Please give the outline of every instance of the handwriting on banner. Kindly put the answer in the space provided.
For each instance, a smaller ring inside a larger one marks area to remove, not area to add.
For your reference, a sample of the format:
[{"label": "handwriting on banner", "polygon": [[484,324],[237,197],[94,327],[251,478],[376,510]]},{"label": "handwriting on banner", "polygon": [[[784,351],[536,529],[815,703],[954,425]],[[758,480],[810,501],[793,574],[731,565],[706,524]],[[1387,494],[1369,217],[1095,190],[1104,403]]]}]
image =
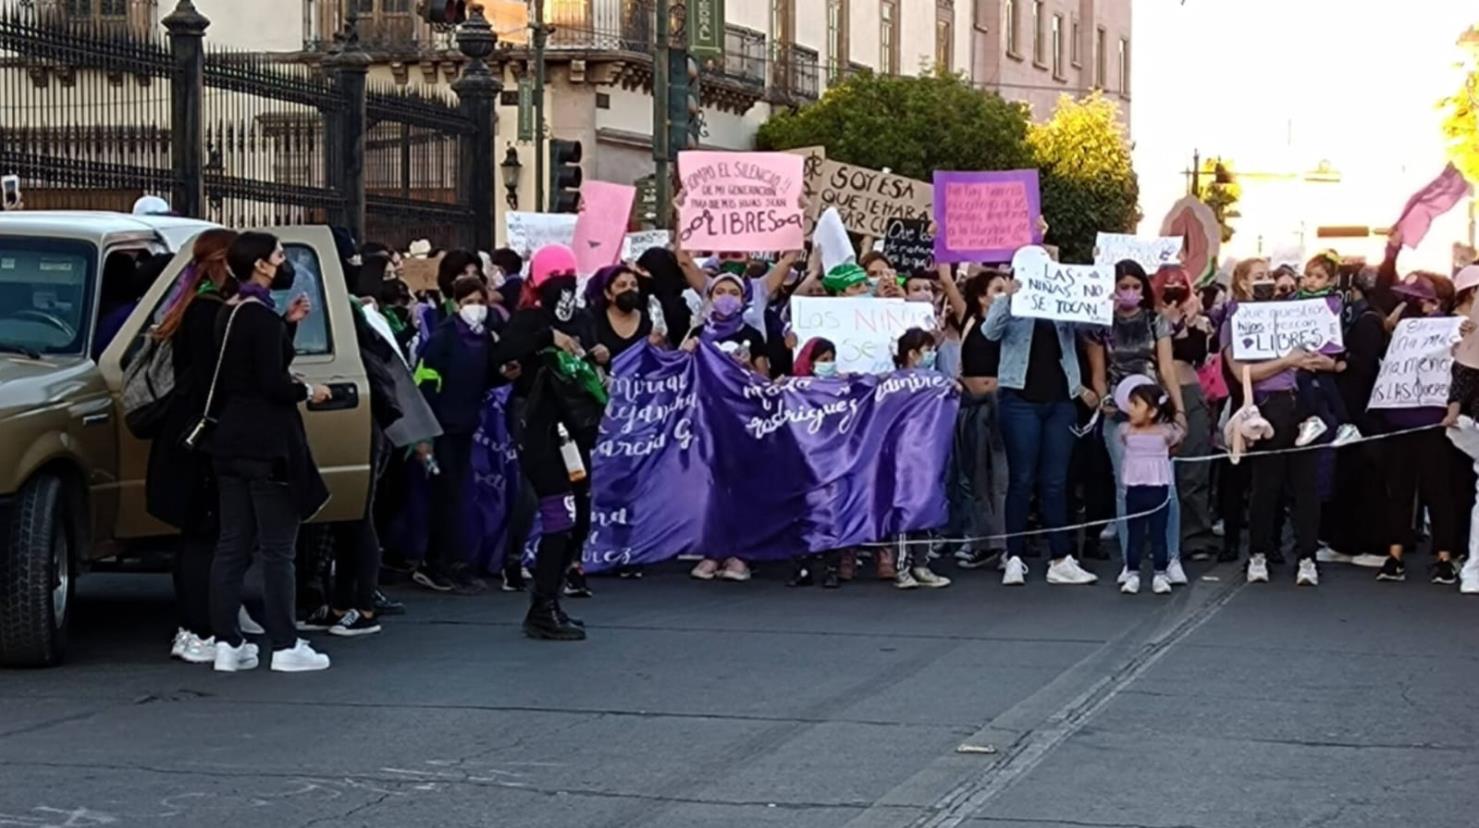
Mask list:
[{"label": "handwriting on banner", "polygon": [[848,231],[880,239],[885,236],[888,221],[893,218],[928,219],[932,213],[933,189],[930,184],[905,177],[832,161],[823,164],[818,194],[811,199],[808,214],[813,222],[827,208],[836,207]]},{"label": "handwriting on banner", "polygon": [[1397,326],[1381,366],[1368,406],[1371,410],[1419,407],[1441,407],[1447,404],[1453,363],[1452,346],[1459,338],[1459,327],[1464,320],[1459,317],[1402,320]]},{"label": "handwriting on banner", "polygon": [[1040,243],[1040,198],[1037,170],[1015,170],[996,172],[958,172],[936,171],[934,178],[934,216],[940,230],[935,239],[935,260],[941,262],[980,261],[1005,261],[1020,247]]},{"label": "handwriting on banner", "polygon": [[1230,334],[1234,356],[1238,360],[1263,360],[1281,357],[1295,349],[1317,351],[1328,346],[1343,347],[1343,338],[1339,315],[1324,297],[1295,301],[1239,303],[1231,319],[1232,329]]},{"label": "handwriting on banner", "polygon": [[665,230],[651,230],[631,233],[626,234],[623,243],[621,258],[626,261],[634,262],[650,249],[668,247],[671,243],[671,231]]},{"label": "handwriting on banner", "polygon": [[506,245],[527,260],[532,252],[550,244],[572,245],[579,216],[575,214],[559,214],[507,211],[505,215]]},{"label": "handwriting on banner", "polygon": [[679,212],[679,237],[685,249],[699,251],[788,250],[802,248],[804,227],[802,206],[804,157],[789,153],[744,153],[689,151],[678,154],[684,199]]},{"label": "handwriting on banner", "polygon": [[1099,232],[1096,238],[1094,264],[1112,266],[1123,260],[1134,260],[1149,274],[1153,276],[1160,266],[1178,264],[1183,242],[1181,237],[1142,237],[1126,234]]},{"label": "handwriting on banner", "polygon": [[1045,251],[1035,245],[1020,249],[1013,259],[1013,270],[1020,287],[1012,302],[1012,313],[1017,316],[1101,325],[1112,323],[1114,280],[1114,269],[1093,265],[1068,265],[1050,260]]},{"label": "handwriting on banner", "polygon": [[911,328],[933,329],[936,325],[932,304],[868,297],[838,298],[798,297],[792,299],[792,326],[800,347],[814,337],[823,337],[833,342],[837,349],[838,372],[849,374],[879,374],[894,370],[892,347],[903,333]]},{"label": "handwriting on banner", "polygon": [[930,221],[923,219],[892,219],[888,222],[883,242],[883,251],[898,272],[902,274],[921,268],[928,268],[934,264],[934,236],[929,233]]}]

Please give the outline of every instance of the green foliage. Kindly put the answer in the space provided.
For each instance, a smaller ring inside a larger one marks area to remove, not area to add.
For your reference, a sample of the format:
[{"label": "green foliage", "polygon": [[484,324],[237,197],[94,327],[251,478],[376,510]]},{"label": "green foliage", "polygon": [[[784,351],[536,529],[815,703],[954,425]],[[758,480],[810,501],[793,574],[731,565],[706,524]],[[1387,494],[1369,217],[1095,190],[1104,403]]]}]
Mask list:
[{"label": "green foliage", "polygon": [[1236,229],[1230,224],[1232,220],[1241,217],[1241,213],[1234,208],[1241,195],[1241,186],[1237,181],[1231,163],[1219,158],[1202,161],[1200,180],[1201,184],[1200,198],[1213,212],[1219,222],[1221,241],[1225,243],[1231,240]]},{"label": "green foliage", "polygon": [[1117,106],[1096,93],[1080,101],[1061,95],[1052,117],[1045,123],[1032,125],[1027,139],[1040,172],[1044,218],[1048,224],[1047,243],[1058,246],[1063,262],[1091,262],[1097,232],[1133,232],[1141,216],[1138,207],[1138,181],[1133,169],[1130,147],[1122,126],[1117,120]]},{"label": "green foliage", "polygon": [[972,87],[961,75],[938,73],[921,77],[884,75],[863,72],[828,90],[820,100],[795,112],[780,112],[759,128],[757,147],[764,150],[779,150],[818,145],[826,146],[828,159],[876,169],[888,168],[897,174],[929,182],[935,170],[993,170],[1031,167],[1031,154],[1027,146],[1028,115],[1024,106]]}]

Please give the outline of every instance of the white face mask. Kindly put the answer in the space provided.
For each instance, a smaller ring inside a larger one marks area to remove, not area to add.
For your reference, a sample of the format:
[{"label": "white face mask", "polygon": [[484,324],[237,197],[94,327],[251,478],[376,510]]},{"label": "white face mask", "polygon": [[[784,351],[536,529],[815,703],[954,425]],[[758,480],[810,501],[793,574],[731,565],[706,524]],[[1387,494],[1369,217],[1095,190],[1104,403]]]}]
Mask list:
[{"label": "white face mask", "polygon": [[486,320],[488,308],[484,305],[474,304],[463,306],[459,309],[459,315],[466,324],[475,330],[480,332]]}]

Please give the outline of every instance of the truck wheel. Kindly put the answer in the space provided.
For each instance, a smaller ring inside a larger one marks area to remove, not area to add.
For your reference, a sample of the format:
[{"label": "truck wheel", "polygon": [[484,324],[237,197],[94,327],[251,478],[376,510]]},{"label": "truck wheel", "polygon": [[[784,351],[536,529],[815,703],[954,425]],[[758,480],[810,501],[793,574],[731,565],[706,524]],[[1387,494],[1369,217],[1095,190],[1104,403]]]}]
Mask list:
[{"label": "truck wheel", "polygon": [[4,547],[0,552],[0,665],[11,667],[40,667],[56,665],[63,660],[74,585],[71,569],[71,538],[67,499],[63,482],[55,476],[43,474],[28,482],[15,499]]}]

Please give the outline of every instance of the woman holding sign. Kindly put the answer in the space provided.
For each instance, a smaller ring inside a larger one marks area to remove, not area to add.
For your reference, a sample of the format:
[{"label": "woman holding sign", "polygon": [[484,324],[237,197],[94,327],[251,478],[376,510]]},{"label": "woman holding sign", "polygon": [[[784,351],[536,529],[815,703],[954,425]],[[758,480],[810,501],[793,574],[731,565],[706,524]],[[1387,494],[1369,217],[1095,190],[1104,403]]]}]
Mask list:
[{"label": "woman holding sign", "polygon": [[[1001,428],[1008,461],[1008,484],[1006,500],[1007,559],[1003,579],[1005,585],[1023,585],[1028,570],[1022,559],[1031,495],[1036,487],[1042,517],[1048,529],[1060,529],[1067,525],[1067,486],[1076,419],[1073,399],[1079,398],[1092,408],[1099,404],[1099,396],[1081,383],[1073,323],[1014,315],[1012,298],[1020,286],[1014,279],[999,298],[992,302],[982,327],[987,340],[1001,343],[998,377]],[[1049,584],[1093,584],[1098,577],[1082,568],[1072,556],[1070,533],[1060,530],[1049,534],[1052,561],[1046,577]]]}]

